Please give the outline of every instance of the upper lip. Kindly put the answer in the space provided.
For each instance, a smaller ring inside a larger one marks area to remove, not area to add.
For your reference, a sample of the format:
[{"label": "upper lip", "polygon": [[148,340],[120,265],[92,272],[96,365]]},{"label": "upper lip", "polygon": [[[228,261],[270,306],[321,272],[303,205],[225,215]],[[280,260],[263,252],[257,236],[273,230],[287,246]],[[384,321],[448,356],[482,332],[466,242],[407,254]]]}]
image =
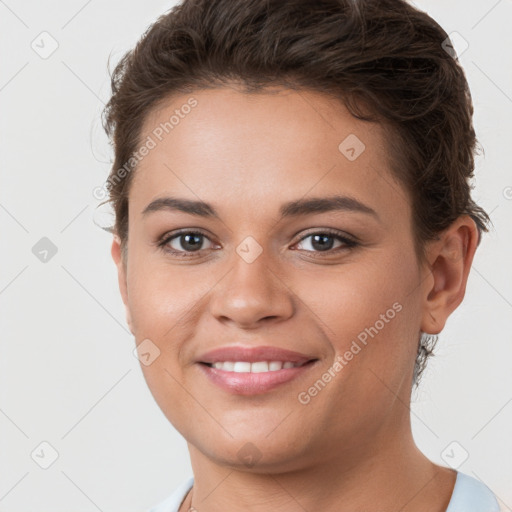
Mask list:
[{"label": "upper lip", "polygon": [[198,362],[209,363],[232,361],[254,362],[265,361],[275,361],[290,362],[302,364],[317,358],[293,351],[271,346],[246,347],[237,345],[227,346],[212,350],[203,354],[198,358]]}]

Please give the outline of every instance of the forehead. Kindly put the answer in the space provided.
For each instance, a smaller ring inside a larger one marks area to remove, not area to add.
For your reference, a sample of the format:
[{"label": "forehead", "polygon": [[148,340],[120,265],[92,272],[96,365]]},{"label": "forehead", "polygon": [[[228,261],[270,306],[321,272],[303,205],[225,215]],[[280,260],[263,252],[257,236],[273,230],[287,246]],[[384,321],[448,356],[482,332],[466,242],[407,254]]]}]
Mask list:
[{"label": "forehead", "polygon": [[375,209],[397,209],[406,206],[407,198],[403,188],[394,179],[390,171],[385,129],[380,125],[355,119],[340,102],[316,92],[276,89],[269,93],[247,93],[228,88],[195,91],[189,95],[174,96],[147,116],[140,137],[141,144],[152,148],[140,159],[130,190],[130,208],[140,212],[151,200],[166,194],[204,200],[218,205],[218,211],[235,204],[241,214],[254,212],[254,206],[269,208],[308,195],[317,196],[335,193],[349,195],[370,205]]}]

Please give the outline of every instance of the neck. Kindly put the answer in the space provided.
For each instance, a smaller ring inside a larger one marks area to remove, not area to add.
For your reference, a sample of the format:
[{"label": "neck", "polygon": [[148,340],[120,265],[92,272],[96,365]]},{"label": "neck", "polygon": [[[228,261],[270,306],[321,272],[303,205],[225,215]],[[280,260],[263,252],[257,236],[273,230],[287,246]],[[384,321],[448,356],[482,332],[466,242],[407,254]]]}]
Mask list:
[{"label": "neck", "polygon": [[[388,429],[379,431],[370,443],[346,443],[337,450],[331,446],[319,457],[311,457],[315,462],[302,465],[292,470],[278,470],[274,467],[244,470],[215,463],[189,443],[189,448],[194,476],[192,506],[202,512],[228,512],[240,510],[255,512],[278,510],[285,512],[295,512],[299,510],[349,511],[360,510],[378,510],[382,512],[444,512],[449,503],[456,476],[456,471],[435,465],[423,455],[414,443],[410,427],[410,417],[407,413],[407,420],[399,430],[395,424]],[[188,510],[191,504],[186,500],[187,507],[183,510]],[[394,432],[393,437],[389,437],[388,432]]]}]

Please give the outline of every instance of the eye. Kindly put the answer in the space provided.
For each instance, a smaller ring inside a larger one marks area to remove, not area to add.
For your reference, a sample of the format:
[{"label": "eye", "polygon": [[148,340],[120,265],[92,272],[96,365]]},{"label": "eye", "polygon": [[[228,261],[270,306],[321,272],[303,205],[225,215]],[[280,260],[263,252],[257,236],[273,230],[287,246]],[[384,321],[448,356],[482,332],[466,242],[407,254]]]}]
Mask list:
[{"label": "eye", "polygon": [[204,249],[208,249],[210,247],[203,247],[204,240],[209,240],[209,238],[203,233],[199,231],[182,231],[165,237],[158,244],[164,251],[181,256],[186,256],[192,253],[199,252]]},{"label": "eye", "polygon": [[[328,229],[314,232],[307,235],[300,240],[298,244],[300,244],[309,239],[311,239],[310,243],[305,243],[307,249],[300,249],[302,250],[306,250],[310,252],[337,252],[337,251],[354,247],[358,245],[356,241],[344,235],[339,234],[339,232]],[[333,249],[335,241],[341,242],[341,245]],[[308,244],[312,249],[307,248]]]},{"label": "eye", "polygon": [[[184,230],[171,234],[165,235],[157,245],[166,252],[181,257],[189,257],[204,250],[213,248],[215,244],[213,244],[206,234],[200,231],[188,230]],[[312,232],[300,239],[296,246],[305,245],[305,248],[298,248],[307,252],[320,253],[335,253],[341,250],[345,250],[357,246],[358,242],[335,230],[327,229],[320,231]],[[204,247],[204,240],[210,241],[210,246]],[[337,240],[339,243],[338,247],[333,247]],[[305,242],[310,238],[310,242]]]}]

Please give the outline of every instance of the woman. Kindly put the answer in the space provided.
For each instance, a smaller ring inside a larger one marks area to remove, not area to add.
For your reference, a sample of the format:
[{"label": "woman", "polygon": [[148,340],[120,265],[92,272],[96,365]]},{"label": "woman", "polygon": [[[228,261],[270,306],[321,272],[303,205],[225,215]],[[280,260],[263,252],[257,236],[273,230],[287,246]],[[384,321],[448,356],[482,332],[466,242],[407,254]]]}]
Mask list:
[{"label": "woman", "polygon": [[399,0],[372,1],[300,0],[186,0],[158,19],[117,65],[112,78],[112,95],[104,114],[104,127],[114,143],[115,159],[107,185],[116,216],[112,249],[127,317],[148,386],[164,414],[187,441],[194,475],[152,511],[324,511],[491,512],[499,508],[489,488],[467,474],[432,463],[416,446],[411,431],[409,402],[439,333],[463,299],[473,257],[490,217],[470,197],[476,140],[472,122],[473,107],[466,80],[444,30],[426,14]]}]

